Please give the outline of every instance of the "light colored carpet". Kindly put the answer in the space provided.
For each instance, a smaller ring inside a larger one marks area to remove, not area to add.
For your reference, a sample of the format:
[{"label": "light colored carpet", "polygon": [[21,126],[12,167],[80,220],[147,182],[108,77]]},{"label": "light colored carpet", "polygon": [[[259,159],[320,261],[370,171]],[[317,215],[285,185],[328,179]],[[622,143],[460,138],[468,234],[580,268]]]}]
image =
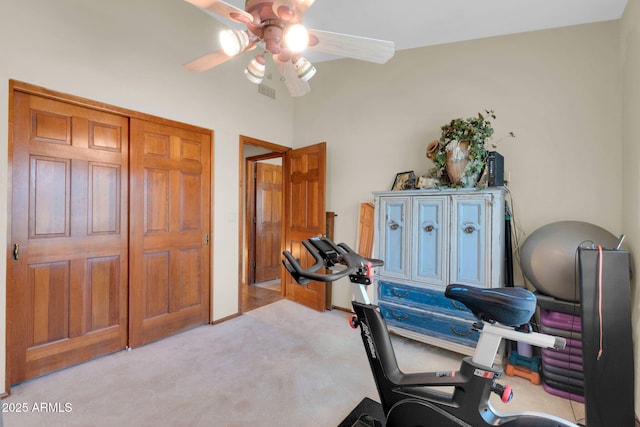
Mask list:
[{"label": "light colored carpet", "polygon": [[[131,351],[123,351],[14,386],[10,397],[2,401],[4,408],[27,407],[26,413],[4,412],[5,427],[32,426],[118,426],[278,426],[336,426],[365,395],[377,400],[377,394],[359,334],[347,325],[349,314],[339,311],[319,313],[286,300],[282,300],[220,324],[199,327]],[[515,390],[515,399],[507,406],[495,399],[494,406],[502,411],[521,410],[545,411],[573,420],[574,409],[583,417],[584,405],[551,396],[522,378],[508,377],[503,382],[509,382]],[[407,372],[423,370],[454,370],[462,356],[397,337],[392,337],[401,369]],[[42,402],[50,409],[60,409],[53,412],[35,412]]]}]

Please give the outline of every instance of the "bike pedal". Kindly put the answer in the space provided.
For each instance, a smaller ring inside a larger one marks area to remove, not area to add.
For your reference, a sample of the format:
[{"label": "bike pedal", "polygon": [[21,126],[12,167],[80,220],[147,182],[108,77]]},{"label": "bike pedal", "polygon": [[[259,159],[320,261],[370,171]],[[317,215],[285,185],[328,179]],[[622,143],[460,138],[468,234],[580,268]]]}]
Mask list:
[{"label": "bike pedal", "polygon": [[503,386],[500,384],[495,383],[493,387],[492,391],[498,395],[503,403],[508,403],[512,400],[513,396],[513,391],[511,386],[509,385]]},{"label": "bike pedal", "polygon": [[357,329],[360,325],[360,323],[357,317],[357,316],[353,315],[349,320],[349,326],[353,329]]}]

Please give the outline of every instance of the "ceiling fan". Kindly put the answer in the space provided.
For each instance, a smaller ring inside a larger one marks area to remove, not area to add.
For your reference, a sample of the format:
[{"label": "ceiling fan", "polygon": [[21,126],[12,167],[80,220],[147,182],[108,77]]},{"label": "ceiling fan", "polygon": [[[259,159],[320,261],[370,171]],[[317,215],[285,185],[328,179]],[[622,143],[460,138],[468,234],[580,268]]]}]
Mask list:
[{"label": "ceiling fan", "polygon": [[203,71],[223,63],[242,53],[261,46],[264,50],[252,59],[245,70],[245,74],[250,81],[257,84],[264,78],[266,65],[265,54],[271,54],[287,88],[292,96],[303,96],[311,90],[308,81],[316,72],[315,66],[299,54],[307,48],[329,54],[347,57],[382,64],[388,61],[394,54],[394,42],[305,28],[301,23],[303,15],[315,0],[246,0],[244,11],[223,1],[213,0],[184,0],[196,6],[246,26],[246,30],[225,29],[221,32],[220,37],[222,48],[184,64],[184,68],[190,71]]}]

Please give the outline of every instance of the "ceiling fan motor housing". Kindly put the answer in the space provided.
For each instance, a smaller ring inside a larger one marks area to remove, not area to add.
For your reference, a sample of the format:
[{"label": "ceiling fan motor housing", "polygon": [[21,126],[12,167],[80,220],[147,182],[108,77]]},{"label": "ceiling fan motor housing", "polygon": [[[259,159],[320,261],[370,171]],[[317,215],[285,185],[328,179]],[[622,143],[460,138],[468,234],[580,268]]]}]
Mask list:
[{"label": "ceiling fan motor housing", "polygon": [[268,21],[262,28],[262,33],[261,37],[265,44],[267,51],[274,55],[281,53],[282,48],[281,44],[282,42],[283,26],[280,21]]}]

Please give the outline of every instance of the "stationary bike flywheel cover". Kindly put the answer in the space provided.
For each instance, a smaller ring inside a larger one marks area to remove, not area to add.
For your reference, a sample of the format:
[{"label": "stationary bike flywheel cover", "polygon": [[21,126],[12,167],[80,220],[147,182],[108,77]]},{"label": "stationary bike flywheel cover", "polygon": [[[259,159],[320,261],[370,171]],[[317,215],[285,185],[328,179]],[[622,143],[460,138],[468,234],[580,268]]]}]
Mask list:
[{"label": "stationary bike flywheel cover", "polygon": [[430,408],[429,404],[415,399],[404,399],[393,406],[390,410],[387,417],[386,427],[428,426],[459,426],[460,424],[454,423],[450,415],[446,416]]}]

